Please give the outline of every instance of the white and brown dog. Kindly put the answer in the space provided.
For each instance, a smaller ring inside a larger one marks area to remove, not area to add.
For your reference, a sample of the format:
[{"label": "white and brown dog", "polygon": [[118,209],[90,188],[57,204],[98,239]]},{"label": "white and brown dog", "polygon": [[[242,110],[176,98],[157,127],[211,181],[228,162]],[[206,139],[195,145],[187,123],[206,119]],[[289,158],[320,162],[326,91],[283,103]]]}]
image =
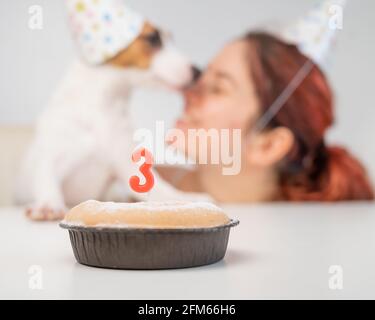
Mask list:
[{"label": "white and brown dog", "polygon": [[[104,199],[111,185],[116,181],[127,187],[131,171],[131,156],[135,146],[132,140],[133,129],[129,114],[129,97],[134,87],[158,83],[162,83],[174,88],[181,88],[191,83],[198,74],[197,69],[192,66],[188,60],[174,48],[167,36],[149,23],[145,22],[139,35],[124,49],[100,65],[93,66],[82,62],[76,62],[70,69],[37,124],[36,134],[25,160],[18,183],[16,199],[18,203],[29,204],[26,215],[35,220],[52,220],[62,218],[67,207],[88,199]],[[200,199],[198,195],[179,192],[159,178],[153,190],[153,200],[178,199]]]}]

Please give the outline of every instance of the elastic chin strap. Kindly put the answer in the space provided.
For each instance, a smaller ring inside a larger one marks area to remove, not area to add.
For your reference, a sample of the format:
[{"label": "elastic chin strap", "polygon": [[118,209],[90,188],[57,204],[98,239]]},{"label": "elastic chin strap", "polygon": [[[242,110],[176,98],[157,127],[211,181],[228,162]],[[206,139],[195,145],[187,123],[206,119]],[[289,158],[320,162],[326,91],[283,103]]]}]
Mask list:
[{"label": "elastic chin strap", "polygon": [[248,144],[251,140],[253,136],[260,133],[265,130],[270,123],[286,103],[296,90],[299,86],[313,69],[315,65],[313,61],[307,60],[301,68],[296,74],[290,82],[278,97],[271,105],[267,110],[255,123],[253,127],[250,131],[246,136],[246,144]]},{"label": "elastic chin strap", "polygon": [[312,60],[307,60],[301,68],[292,79],[286,87],[277,98],[271,105],[267,110],[256,122],[254,126],[253,131],[256,133],[263,131],[277,114],[282,108],[293,94],[299,86],[306,78],[311,72],[315,65]]}]

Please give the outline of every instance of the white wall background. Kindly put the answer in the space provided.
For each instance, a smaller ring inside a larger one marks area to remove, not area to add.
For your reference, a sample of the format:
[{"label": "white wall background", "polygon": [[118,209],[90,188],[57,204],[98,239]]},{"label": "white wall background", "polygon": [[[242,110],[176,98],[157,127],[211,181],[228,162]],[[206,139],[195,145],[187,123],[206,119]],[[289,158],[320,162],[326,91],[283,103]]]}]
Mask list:
[{"label": "white wall background", "polygon": [[[0,0],[1,17],[0,22],[0,124],[31,124],[43,108],[67,65],[75,55],[65,23],[64,0]],[[351,149],[375,172],[375,122],[375,106],[373,101],[375,66],[375,36],[375,0],[350,0],[344,19],[344,29],[341,34],[334,64],[329,75],[336,93],[337,101],[336,111],[337,123],[330,133],[329,139],[333,142],[343,143]],[[312,6],[315,0],[189,0],[128,0],[129,4],[143,13],[161,26],[172,31],[180,49],[184,51],[198,64],[204,66],[225,42],[243,33],[248,29],[272,21],[283,21],[294,18],[303,13]],[[152,127],[155,120],[164,119],[172,122],[181,110],[181,99],[173,93],[142,91],[136,93],[133,101],[132,110],[138,124]],[[28,25],[28,7],[35,4],[41,5],[44,10],[44,30],[29,30]],[[148,119],[141,119],[144,114],[148,115]]]}]

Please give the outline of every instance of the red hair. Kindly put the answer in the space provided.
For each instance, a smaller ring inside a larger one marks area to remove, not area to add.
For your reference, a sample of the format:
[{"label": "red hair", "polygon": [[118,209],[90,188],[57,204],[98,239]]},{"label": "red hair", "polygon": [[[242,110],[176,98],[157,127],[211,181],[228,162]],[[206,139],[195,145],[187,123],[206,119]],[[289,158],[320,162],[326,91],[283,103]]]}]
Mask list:
[{"label": "red hair", "polygon": [[[295,139],[294,147],[278,166],[280,178],[280,189],[283,199],[293,201],[328,201],[351,200],[370,200],[374,199],[374,193],[364,168],[356,158],[343,148],[326,146],[324,138],[327,129],[332,125],[334,120],[332,91],[325,77],[318,67],[314,65],[313,69],[303,81],[268,125],[268,129],[283,126],[288,128],[293,132]],[[266,33],[248,33],[244,39],[249,45],[248,55],[252,73],[262,113],[266,111],[286,87],[291,80],[308,60],[294,45],[289,45]]]}]

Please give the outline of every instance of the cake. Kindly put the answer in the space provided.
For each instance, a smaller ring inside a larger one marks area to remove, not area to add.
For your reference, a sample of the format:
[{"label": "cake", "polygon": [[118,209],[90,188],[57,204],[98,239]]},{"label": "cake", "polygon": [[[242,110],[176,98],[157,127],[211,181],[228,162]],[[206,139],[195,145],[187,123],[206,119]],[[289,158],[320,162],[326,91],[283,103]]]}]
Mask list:
[{"label": "cake", "polygon": [[84,265],[106,268],[125,269],[163,269],[192,267],[210,264],[223,259],[227,248],[230,229],[239,224],[238,220],[229,219],[222,209],[213,204],[202,202],[148,202],[126,203],[103,202],[88,200],[71,209],[60,224],[62,228],[67,229],[75,258],[80,263]]},{"label": "cake", "polygon": [[89,200],[78,205],[70,210],[67,214],[63,222],[68,225],[84,226],[91,227],[114,227],[171,229],[172,228],[206,228],[220,226],[230,223],[230,220],[223,210],[211,203],[199,202],[178,202],[174,201],[162,202],[147,202],[125,203],[101,202],[93,200]]}]

